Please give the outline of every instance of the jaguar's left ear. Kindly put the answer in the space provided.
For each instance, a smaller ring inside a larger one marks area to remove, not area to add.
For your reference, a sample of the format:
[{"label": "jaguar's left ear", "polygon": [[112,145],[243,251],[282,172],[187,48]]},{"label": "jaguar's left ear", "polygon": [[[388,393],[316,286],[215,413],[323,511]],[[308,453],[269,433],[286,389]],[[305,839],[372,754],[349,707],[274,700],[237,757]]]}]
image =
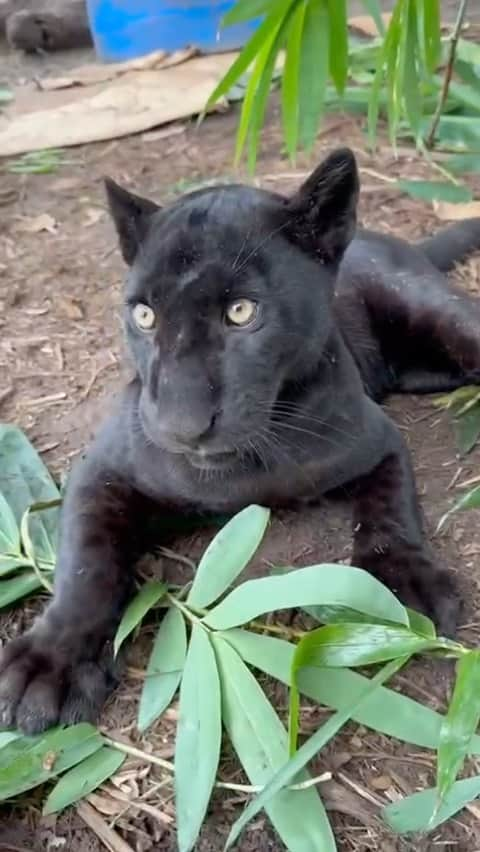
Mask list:
[{"label": "jaguar's left ear", "polygon": [[359,179],[355,156],[349,148],[343,148],[335,151],[322,162],[307,179],[297,192],[287,203],[287,208],[290,224],[287,229],[291,239],[316,258],[327,263],[338,263],[354,235],[356,227],[356,214],[359,191]]}]

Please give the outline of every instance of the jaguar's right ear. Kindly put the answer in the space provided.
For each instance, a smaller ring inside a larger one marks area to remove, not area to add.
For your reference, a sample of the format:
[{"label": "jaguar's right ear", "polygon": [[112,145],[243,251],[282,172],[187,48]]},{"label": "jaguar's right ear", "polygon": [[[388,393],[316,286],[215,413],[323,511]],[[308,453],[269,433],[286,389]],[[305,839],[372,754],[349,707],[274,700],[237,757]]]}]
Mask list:
[{"label": "jaguar's right ear", "polygon": [[110,178],[105,178],[105,185],[109,209],[118,235],[121,252],[126,263],[131,266],[134,261],[140,244],[144,239],[149,226],[151,216],[161,208],[152,201],[133,194],[120,186]]}]

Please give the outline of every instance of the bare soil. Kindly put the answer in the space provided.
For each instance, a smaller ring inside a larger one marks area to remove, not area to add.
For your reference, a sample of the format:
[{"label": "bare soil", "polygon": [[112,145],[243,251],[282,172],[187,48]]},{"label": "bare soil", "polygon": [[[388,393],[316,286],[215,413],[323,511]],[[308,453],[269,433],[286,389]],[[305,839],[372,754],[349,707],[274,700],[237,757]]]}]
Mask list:
[{"label": "bare soil", "polygon": [[[106,173],[134,190],[163,202],[204,181],[233,179],[232,154],[237,113],[211,116],[198,131],[192,122],[173,126],[161,132],[68,151],[65,164],[49,175],[20,176],[9,173],[5,162],[0,195],[0,419],[21,425],[55,475],[60,476],[90,439],[129,370],[120,323],[123,267],[105,208],[102,179]],[[321,788],[331,812],[340,852],[380,849],[384,852],[451,850],[473,852],[480,850],[480,809],[474,805],[427,838],[397,839],[381,824],[379,806],[434,783],[434,755],[400,744],[351,723],[318,760],[315,770],[332,772],[332,780]],[[338,144],[351,144],[358,156],[363,184],[360,216],[366,225],[414,239],[440,226],[432,207],[400,194],[389,183],[395,176],[421,177],[428,172],[412,151],[401,148],[396,160],[385,143],[374,156],[366,152],[361,120],[339,114],[328,119],[319,138],[313,161]],[[456,454],[451,423],[433,407],[430,397],[394,399],[387,405],[411,447],[428,526],[431,533],[466,481],[479,473],[480,450],[460,460]],[[123,768],[115,787],[108,783],[105,789],[131,797],[134,807],[123,800],[102,817],[135,852],[175,850],[173,795],[167,772],[132,759]],[[349,506],[336,502],[276,516],[254,570],[267,571],[267,563],[302,565],[348,559],[350,548]],[[104,846],[74,808],[57,819],[41,817],[41,795],[36,792],[0,809],[0,850],[99,852]],[[147,624],[130,652],[128,673],[106,709],[102,722],[107,730],[167,759],[172,757],[176,715],[175,704],[143,740],[136,734],[135,719],[142,674],[154,628]],[[480,639],[480,537],[477,512],[458,516],[433,542],[440,558],[458,575],[467,601],[461,640],[478,646]],[[256,182],[279,191],[292,192],[311,165],[301,156],[295,169],[282,157],[277,106],[273,106],[268,122]],[[402,690],[436,709],[444,708],[451,680],[449,667],[417,662],[396,680]],[[247,799],[243,794],[219,790],[214,797],[197,852],[220,852],[230,825]],[[246,831],[237,848],[243,852],[275,852],[284,848],[262,815]],[[1,617],[0,634],[4,640],[24,629],[40,606],[37,598]],[[480,260],[478,256],[457,273],[461,284],[477,293],[480,286]],[[204,531],[176,543],[177,552],[197,558],[209,537]],[[325,709],[305,704],[301,731],[308,735],[325,717]],[[245,780],[231,755],[222,763],[221,778],[232,781]],[[156,571],[188,577],[188,569],[165,559],[157,564]],[[285,712],[286,690],[271,683],[267,687],[281,713]],[[465,772],[480,772],[472,759]]]}]

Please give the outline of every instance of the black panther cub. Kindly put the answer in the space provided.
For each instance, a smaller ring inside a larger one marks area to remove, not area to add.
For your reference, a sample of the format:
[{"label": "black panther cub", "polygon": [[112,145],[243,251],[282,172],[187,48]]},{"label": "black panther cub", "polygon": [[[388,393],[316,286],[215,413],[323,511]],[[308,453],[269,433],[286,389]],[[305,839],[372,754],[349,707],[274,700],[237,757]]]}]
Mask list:
[{"label": "black panther cub", "polygon": [[249,503],[283,506],[342,487],[353,496],[354,564],[373,572],[407,600],[432,615],[443,633],[454,633],[460,604],[452,576],[438,565],[424,536],[409,455],[399,431],[376,402],[390,391],[428,392],[480,381],[480,303],[452,288],[440,272],[480,245],[480,219],[467,221],[415,247],[397,239],[356,229],[358,178],[354,155],[347,149],[334,152],[290,199],[244,186],[217,187],[196,192],[163,209],[108,182],[109,203],[128,270],[125,297],[125,325],[137,372],[113,415],[72,474],[63,509],[54,599],[32,629],[6,646],[0,660],[0,722],[32,733],[56,723],[95,718],[108,690],[102,651],[116,624],[130,589],[137,522],[156,506],[166,513],[233,513]]}]

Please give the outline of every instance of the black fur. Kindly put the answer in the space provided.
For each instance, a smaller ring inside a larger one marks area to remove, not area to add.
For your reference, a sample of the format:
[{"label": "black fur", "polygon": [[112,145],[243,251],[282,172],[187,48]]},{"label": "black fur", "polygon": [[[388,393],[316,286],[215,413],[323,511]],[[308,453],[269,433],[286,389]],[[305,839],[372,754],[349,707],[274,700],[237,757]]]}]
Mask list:
[{"label": "black fur", "polygon": [[[27,634],[7,645],[0,662],[0,719],[33,733],[55,722],[94,717],[105,695],[104,665],[98,663],[104,643],[111,635],[130,589],[138,522],[155,508],[178,517],[193,513],[232,513],[251,503],[279,506],[315,498],[340,487],[351,494],[354,505],[354,564],[374,572],[405,600],[432,615],[442,632],[454,633],[460,605],[452,576],[438,564],[425,539],[409,456],[401,434],[377,403],[389,392],[443,390],[478,381],[480,365],[480,303],[453,288],[436,267],[447,268],[480,244],[480,221],[474,219],[416,247],[397,239],[355,228],[358,176],[351,151],[334,151],[291,199],[243,186],[219,187],[192,193],[164,210],[107,182],[110,207],[128,269],[125,297],[125,325],[137,372],[118,407],[72,475],[62,513],[59,556],[53,601]],[[251,322],[240,328],[229,319],[232,303],[250,299]],[[155,313],[155,327],[143,332],[134,322],[134,309],[139,302]]]}]

